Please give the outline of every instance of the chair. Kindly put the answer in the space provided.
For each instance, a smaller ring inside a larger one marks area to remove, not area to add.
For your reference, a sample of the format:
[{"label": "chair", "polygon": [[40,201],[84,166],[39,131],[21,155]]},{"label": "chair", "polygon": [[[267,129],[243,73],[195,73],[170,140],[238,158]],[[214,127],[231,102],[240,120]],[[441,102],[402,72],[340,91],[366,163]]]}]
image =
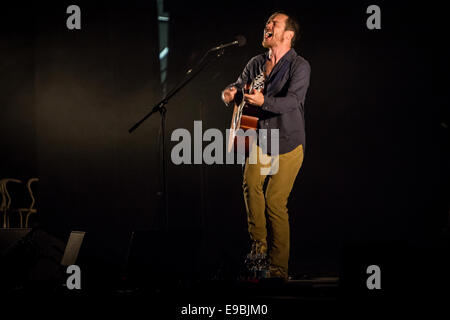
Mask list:
[{"label": "chair", "polygon": [[10,182],[18,183],[22,183],[22,181],[17,179],[11,178],[3,178],[5,179],[0,179],[0,193],[2,197],[2,202],[0,206],[0,211],[3,212],[3,228],[9,228],[9,214],[11,203],[11,198],[8,192],[7,187],[7,183]]},{"label": "chair", "polygon": [[23,228],[23,213],[26,213],[25,224],[25,228],[28,228],[28,223],[29,217],[32,213],[36,213],[37,212],[37,208],[34,208],[36,200],[35,199],[32,188],[31,187],[32,183],[37,182],[40,180],[37,178],[30,178],[27,183],[27,188],[31,199],[31,203],[29,207],[27,208],[19,208],[12,211],[17,212],[18,212],[20,216],[20,228]]}]

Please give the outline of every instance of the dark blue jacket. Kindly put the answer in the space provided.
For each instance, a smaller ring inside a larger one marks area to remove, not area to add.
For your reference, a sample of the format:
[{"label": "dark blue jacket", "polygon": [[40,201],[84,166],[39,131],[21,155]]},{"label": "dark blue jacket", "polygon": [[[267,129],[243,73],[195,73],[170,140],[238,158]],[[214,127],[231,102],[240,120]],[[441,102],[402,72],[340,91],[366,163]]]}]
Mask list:
[{"label": "dark blue jacket", "polygon": [[[280,60],[274,67],[265,83],[264,96],[264,103],[261,107],[263,111],[258,124],[260,129],[279,129],[279,153],[283,154],[291,151],[301,144],[305,147],[304,104],[310,78],[310,65],[305,59],[297,54],[294,49],[290,49]],[[248,63],[237,81],[229,86],[234,86],[240,89],[244,87],[245,84],[249,83],[266,68],[266,61],[269,59],[268,52],[253,57]],[[270,136],[264,139],[268,139],[268,150],[270,154]]]}]

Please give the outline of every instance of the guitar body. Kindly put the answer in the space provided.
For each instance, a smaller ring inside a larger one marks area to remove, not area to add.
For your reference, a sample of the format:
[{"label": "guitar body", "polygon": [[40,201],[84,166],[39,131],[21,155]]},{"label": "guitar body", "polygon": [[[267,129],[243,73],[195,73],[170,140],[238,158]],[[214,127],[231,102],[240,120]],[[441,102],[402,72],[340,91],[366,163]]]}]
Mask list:
[{"label": "guitar body", "polygon": [[237,131],[241,129],[244,133],[248,130],[253,130],[257,131],[258,127],[258,112],[259,107],[248,105],[243,98],[244,93],[250,92],[254,89],[257,90],[261,90],[261,80],[258,76],[251,84],[247,84],[242,91],[237,93],[234,102],[234,108],[230,127],[230,131],[228,139],[228,146],[227,151],[230,152],[234,149],[235,152],[243,150],[247,156],[254,141],[254,135],[240,139]]}]

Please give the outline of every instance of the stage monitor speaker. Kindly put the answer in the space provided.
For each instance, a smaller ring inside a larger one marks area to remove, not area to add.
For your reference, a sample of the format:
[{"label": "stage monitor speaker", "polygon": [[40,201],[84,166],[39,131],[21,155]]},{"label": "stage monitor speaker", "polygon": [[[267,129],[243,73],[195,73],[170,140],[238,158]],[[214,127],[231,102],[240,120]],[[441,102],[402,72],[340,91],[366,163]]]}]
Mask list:
[{"label": "stage monitor speaker", "polygon": [[67,243],[40,228],[35,228],[31,230],[16,230],[8,232],[0,232],[2,238],[8,240],[2,243],[2,247],[5,247],[7,241],[9,243],[6,250],[0,257],[0,282],[3,285],[2,290],[16,290],[13,288],[34,289],[40,290],[48,289],[52,290],[62,284],[65,278],[65,265],[75,264],[85,233],[77,231],[72,232]]}]

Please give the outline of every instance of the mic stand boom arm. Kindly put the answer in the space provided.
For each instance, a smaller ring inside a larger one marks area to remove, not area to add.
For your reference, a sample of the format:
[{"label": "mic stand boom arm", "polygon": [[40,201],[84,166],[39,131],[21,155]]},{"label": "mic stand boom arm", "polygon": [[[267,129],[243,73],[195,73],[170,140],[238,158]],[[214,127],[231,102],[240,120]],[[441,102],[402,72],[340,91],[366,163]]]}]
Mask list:
[{"label": "mic stand boom arm", "polygon": [[[197,75],[200,73],[207,64],[202,65],[204,61],[211,51],[212,53],[215,48],[208,50],[206,54],[202,58],[199,62],[194,68],[190,69],[186,72],[185,76],[189,76],[186,79],[180,82],[160,101],[153,107],[151,111],[135,124],[128,130],[130,134],[137,129],[144,121],[154,113],[161,110],[169,101],[171,97],[172,97],[193,79]],[[217,52],[216,56],[218,57],[223,56],[224,50],[222,49]]]},{"label": "mic stand boom arm", "polygon": [[219,50],[212,48],[206,52],[194,68],[188,70],[185,75],[187,77],[176,85],[167,95],[152,108],[150,112],[146,114],[143,118],[133,125],[128,131],[130,134],[134,131],[148,118],[153,114],[157,112],[161,113],[161,131],[162,139],[160,140],[163,148],[160,148],[162,155],[162,195],[163,203],[162,208],[164,219],[164,229],[168,231],[169,225],[168,205],[167,182],[167,161],[166,157],[165,134],[166,110],[167,112],[166,106],[170,99],[199,74],[208,64],[210,62],[204,63],[211,52],[215,52],[215,56],[218,58],[222,56],[224,52],[223,47]]}]

